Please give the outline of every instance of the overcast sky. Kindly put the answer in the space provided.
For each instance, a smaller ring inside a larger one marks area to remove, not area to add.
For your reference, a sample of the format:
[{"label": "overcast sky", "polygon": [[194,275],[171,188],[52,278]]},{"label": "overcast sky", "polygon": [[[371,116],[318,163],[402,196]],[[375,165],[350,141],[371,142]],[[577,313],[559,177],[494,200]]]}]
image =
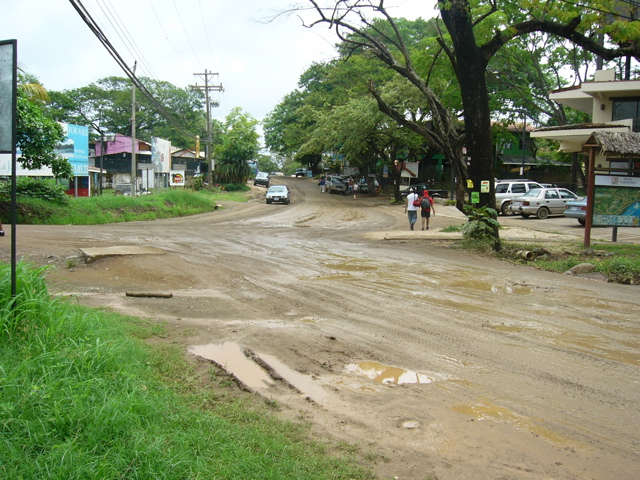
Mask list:
[{"label": "overcast sky", "polygon": [[[129,66],[138,61],[136,74],[170,82],[181,89],[203,81],[192,75],[206,70],[220,73],[216,80],[226,89],[219,97],[220,107],[213,110],[214,117],[222,120],[233,107],[239,107],[261,121],[286,94],[296,88],[300,74],[315,61],[325,61],[335,57],[336,36],[323,25],[307,30],[296,16],[281,17],[267,24],[266,20],[287,9],[295,0],[81,0],[84,6]],[[47,89],[57,91],[82,87],[107,76],[126,76],[121,69],[84,22],[68,0],[0,0],[0,40],[18,39],[18,67],[37,76]],[[387,5],[395,16],[428,18],[434,15],[434,0],[387,0]]]}]

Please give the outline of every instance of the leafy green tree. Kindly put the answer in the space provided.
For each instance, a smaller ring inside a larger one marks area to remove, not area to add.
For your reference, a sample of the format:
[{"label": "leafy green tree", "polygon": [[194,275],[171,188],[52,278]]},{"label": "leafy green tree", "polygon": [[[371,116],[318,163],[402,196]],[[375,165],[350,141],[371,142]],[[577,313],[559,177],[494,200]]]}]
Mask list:
[{"label": "leafy green tree", "polygon": [[[382,110],[397,121],[434,142],[438,142],[438,136],[443,136],[448,140],[439,142],[446,157],[456,160],[462,179],[467,178],[462,148],[464,144],[470,156],[469,176],[478,190],[481,180],[493,180],[493,143],[491,135],[491,114],[486,73],[489,62],[507,43],[536,32],[542,32],[569,40],[574,44],[607,60],[628,56],[640,57],[640,23],[632,21],[633,15],[621,16],[624,9],[619,2],[604,0],[590,3],[591,10],[585,11],[583,6],[568,2],[563,3],[531,1],[526,4],[503,1],[438,0],[437,7],[447,32],[436,37],[439,45],[453,67],[460,89],[464,115],[464,141],[460,142],[452,127],[451,115],[425,80],[416,72],[410,50],[401,35],[397,25],[385,9],[384,0],[367,1],[349,0],[333,1],[326,7],[315,0],[309,0],[319,17],[313,24],[330,24],[341,40],[370,53],[394,71],[407,79],[424,95],[431,108],[433,130],[406,119],[403,111],[385,103],[374,87],[370,89]],[[493,182],[489,182],[491,186],[489,193],[480,192],[480,206],[491,206],[495,204]],[[599,33],[607,34],[612,47],[604,46],[596,40]],[[368,14],[380,15],[387,27],[381,27],[379,21],[367,19]],[[619,16],[612,22],[614,13]]]},{"label": "leafy green tree", "polygon": [[259,122],[236,106],[227,116],[223,125],[223,130],[219,136],[218,143],[214,149],[216,161],[215,175],[217,180],[222,183],[245,183],[251,172],[247,161],[257,159],[259,148],[259,135],[256,128]]},{"label": "leafy green tree", "polygon": [[[181,89],[168,82],[141,78],[145,86],[172,116],[173,120],[179,124],[180,128],[163,116],[151,102],[138,91],[136,95],[136,137],[148,141],[153,137],[160,137],[171,141],[173,145],[182,148],[194,148],[196,135],[206,139],[206,121],[203,105],[202,92],[190,89]],[[52,101],[49,106],[51,114],[62,121],[91,126],[95,132],[119,133],[125,135],[131,135],[131,102],[132,84],[129,79],[121,77],[107,77],[89,85],[76,89],[50,93]]]},{"label": "leafy green tree", "polygon": [[73,178],[73,172],[72,167],[68,161],[55,153],[55,149],[65,138],[62,126],[45,114],[42,106],[47,97],[46,92],[33,76],[22,74],[19,79],[20,84],[17,93],[17,120],[16,124],[17,136],[17,145],[21,152],[18,160],[25,169],[35,170],[45,167],[51,167],[53,175],[57,178]]}]

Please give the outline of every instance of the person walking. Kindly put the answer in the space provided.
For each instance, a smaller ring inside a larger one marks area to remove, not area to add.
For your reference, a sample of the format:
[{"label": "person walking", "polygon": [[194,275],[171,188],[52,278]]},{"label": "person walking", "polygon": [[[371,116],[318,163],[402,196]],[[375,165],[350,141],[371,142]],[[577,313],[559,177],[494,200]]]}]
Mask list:
[{"label": "person walking", "polygon": [[419,197],[415,192],[413,188],[410,188],[410,192],[407,196],[405,206],[405,211],[408,215],[409,222],[410,226],[410,230],[414,230],[414,226],[417,220],[417,212],[420,204]]},{"label": "person walking", "polygon": [[326,177],[324,176],[323,175],[320,179],[319,184],[321,187],[321,193],[323,193],[324,195],[326,188]]},{"label": "person walking", "polygon": [[435,215],[434,203],[433,198],[429,196],[428,190],[424,190],[422,197],[420,199],[420,205],[422,224],[422,230],[429,230],[429,222],[431,214]]},{"label": "person walking", "polygon": [[359,187],[358,183],[354,182],[353,183],[353,197],[355,201],[356,199],[356,197]]}]

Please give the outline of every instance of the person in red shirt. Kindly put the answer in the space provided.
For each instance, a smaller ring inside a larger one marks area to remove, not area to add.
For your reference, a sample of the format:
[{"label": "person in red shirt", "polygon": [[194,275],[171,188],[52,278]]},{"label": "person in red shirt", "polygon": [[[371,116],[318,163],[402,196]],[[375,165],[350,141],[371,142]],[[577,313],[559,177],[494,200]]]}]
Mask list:
[{"label": "person in red shirt", "polygon": [[433,198],[429,196],[428,190],[424,190],[422,197],[420,199],[420,207],[422,222],[422,230],[429,230],[429,222],[431,214],[435,215],[434,203]]}]

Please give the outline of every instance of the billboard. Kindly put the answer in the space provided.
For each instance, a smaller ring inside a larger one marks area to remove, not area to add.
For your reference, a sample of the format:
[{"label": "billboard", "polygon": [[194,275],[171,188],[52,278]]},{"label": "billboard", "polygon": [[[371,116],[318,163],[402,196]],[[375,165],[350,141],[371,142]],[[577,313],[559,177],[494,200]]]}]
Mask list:
[{"label": "billboard", "polygon": [[156,172],[161,173],[169,173],[171,165],[171,142],[157,137],[152,137],[151,146],[151,160]]},{"label": "billboard", "polygon": [[173,169],[170,173],[170,186],[184,186],[185,184],[185,172],[181,170],[180,171],[174,170]]},{"label": "billboard", "polygon": [[593,213],[593,225],[600,226],[631,226],[636,227],[640,226],[640,178],[636,177],[596,175],[594,196]]},{"label": "billboard", "polygon": [[75,176],[88,176],[89,156],[88,133],[88,127],[61,123],[66,139],[55,148],[55,153],[67,159],[71,165]]},{"label": "billboard", "polygon": [[16,40],[0,42],[0,152],[8,153],[12,153],[14,148],[13,125],[15,112],[13,106],[13,100],[16,93]]},{"label": "billboard", "polygon": [[[55,153],[67,159],[71,165],[75,176],[88,176],[88,168],[89,164],[88,155],[89,151],[88,144],[88,127],[61,123],[65,136],[65,140],[54,149]],[[17,162],[16,169],[16,176],[52,177],[53,175],[51,168],[47,166],[36,170],[31,170],[24,168],[20,162]],[[11,159],[11,155],[4,155],[0,154],[0,176],[12,176]],[[19,159],[21,151],[17,149],[16,154]]]}]

